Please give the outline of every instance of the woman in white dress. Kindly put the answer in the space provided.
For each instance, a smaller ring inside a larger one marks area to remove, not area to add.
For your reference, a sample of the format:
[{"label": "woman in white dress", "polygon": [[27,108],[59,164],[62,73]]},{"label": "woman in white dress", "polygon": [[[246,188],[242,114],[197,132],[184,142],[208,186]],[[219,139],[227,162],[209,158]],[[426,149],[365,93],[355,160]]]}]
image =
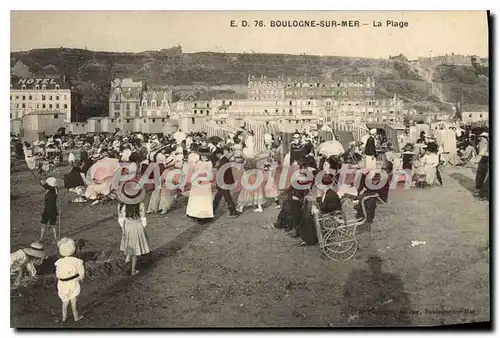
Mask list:
[{"label": "woman in white dress", "polygon": [[200,160],[194,164],[192,175],[189,178],[189,182],[191,186],[186,213],[188,217],[196,219],[200,224],[204,224],[213,220],[213,198],[211,181],[213,178],[213,167],[212,163],[209,159],[210,153],[208,147],[201,147],[198,149]]},{"label": "woman in white dress", "polygon": [[439,164],[438,147],[436,143],[432,142],[427,144],[425,150],[426,152],[424,156],[420,159],[419,164],[417,168],[417,174],[425,175],[425,186],[431,186],[435,183],[436,177],[436,169]]}]

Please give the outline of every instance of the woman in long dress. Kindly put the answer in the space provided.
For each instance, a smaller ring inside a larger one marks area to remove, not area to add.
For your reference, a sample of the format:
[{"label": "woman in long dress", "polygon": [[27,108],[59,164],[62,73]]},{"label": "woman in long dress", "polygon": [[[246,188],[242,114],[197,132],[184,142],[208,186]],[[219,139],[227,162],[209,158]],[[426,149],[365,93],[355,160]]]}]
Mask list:
[{"label": "woman in long dress", "polygon": [[257,182],[259,178],[263,180],[263,170],[255,170],[257,169],[255,160],[248,157],[245,161],[245,169],[246,169],[241,182],[242,185],[240,193],[238,197],[237,204],[238,204],[237,211],[241,213],[245,207],[250,206],[256,206],[258,207],[253,211],[258,212],[263,212],[262,206],[265,202],[266,198],[265,198],[263,181]]},{"label": "woman in long dress", "polygon": [[191,186],[186,213],[187,216],[196,219],[201,224],[209,223],[213,218],[213,198],[211,181],[213,174],[212,172],[213,168],[212,163],[209,159],[210,153],[208,147],[199,147],[198,151],[199,151],[200,160],[194,164],[192,174],[189,178],[189,182]]},{"label": "woman in long dress", "polygon": [[118,222],[123,231],[121,240],[120,249],[126,256],[126,263],[131,257],[131,275],[135,275],[140,272],[136,270],[137,256],[145,255],[150,252],[149,242],[144,229],[146,228],[147,222],[145,210],[145,206],[143,202],[145,195],[145,190],[139,186],[138,182],[133,179],[122,184],[118,189],[117,195],[120,202],[118,206]]},{"label": "woman in long dress", "polygon": [[420,160],[418,167],[416,168],[417,174],[425,176],[425,182],[424,186],[431,186],[435,183],[436,177],[436,169],[439,163],[439,157],[437,153],[438,152],[437,145],[432,142],[426,145],[426,152],[424,156]]}]

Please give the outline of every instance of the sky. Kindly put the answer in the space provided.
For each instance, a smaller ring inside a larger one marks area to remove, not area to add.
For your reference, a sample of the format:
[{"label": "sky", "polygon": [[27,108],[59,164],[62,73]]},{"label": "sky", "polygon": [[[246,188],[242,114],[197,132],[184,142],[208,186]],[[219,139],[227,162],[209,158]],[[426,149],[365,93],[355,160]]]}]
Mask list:
[{"label": "sky", "polygon": [[[353,12],[339,11],[137,11],[11,11],[11,51],[22,51],[39,48],[84,48],[97,51],[136,52],[166,48],[179,45],[188,53],[204,51],[244,53],[242,52],[303,54],[384,58],[401,53],[411,59],[421,56],[452,54],[477,55],[481,57],[488,57],[488,32],[487,15],[485,11],[409,11],[375,12],[359,11]],[[344,27],[328,28],[324,27],[290,28],[270,27],[272,20],[305,20],[326,21],[358,20],[361,27]],[[387,20],[409,23],[407,27],[386,27]],[[246,20],[250,27],[241,27],[242,20]],[[374,27],[374,22],[381,22],[382,27]],[[238,26],[231,28],[231,19]],[[266,27],[259,27],[259,20]]]}]

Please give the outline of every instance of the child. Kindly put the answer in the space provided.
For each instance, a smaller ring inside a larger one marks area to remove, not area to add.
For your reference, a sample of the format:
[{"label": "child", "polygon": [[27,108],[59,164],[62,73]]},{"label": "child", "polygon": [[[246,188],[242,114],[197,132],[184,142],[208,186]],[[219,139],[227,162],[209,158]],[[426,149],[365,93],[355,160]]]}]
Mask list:
[{"label": "child", "polygon": [[38,242],[34,242],[28,247],[17,251],[11,254],[10,259],[10,266],[11,274],[17,274],[16,279],[14,283],[14,288],[18,287],[21,283],[27,271],[31,278],[33,278],[37,275],[36,266],[41,264],[43,260],[47,257],[43,244]]},{"label": "child", "polygon": [[273,162],[272,164],[272,159],[268,159],[263,168],[264,172],[264,182],[263,180],[264,188],[264,193],[266,198],[274,201],[276,209],[280,209],[280,205],[278,197],[279,193],[276,182],[276,168],[272,168]]},{"label": "child", "polygon": [[47,227],[51,227],[54,237],[54,242],[57,242],[57,232],[55,227],[57,222],[58,213],[57,204],[57,196],[58,192],[57,187],[57,181],[54,177],[50,177],[43,181],[43,179],[40,183],[45,190],[46,188],[44,207],[42,214],[40,242],[43,242],[45,232]]},{"label": "child", "polygon": [[140,272],[136,269],[137,257],[146,254],[150,252],[148,239],[144,230],[147,224],[145,208],[143,201],[145,196],[145,190],[139,186],[137,181],[131,180],[121,184],[117,192],[119,202],[118,209],[118,222],[122,230],[122,237],[120,245],[120,251],[123,251],[126,256],[126,263],[131,259],[131,275],[135,275]]},{"label": "child", "polygon": [[65,237],[58,242],[60,255],[64,257],[55,262],[56,270],[56,276],[58,279],[57,289],[58,287],[58,294],[62,301],[62,320],[64,323],[67,319],[67,310],[70,302],[75,322],[80,320],[84,317],[78,314],[77,307],[77,298],[80,293],[80,281],[83,281],[85,272],[84,270],[83,261],[72,256],[76,249],[75,243],[72,239]]}]

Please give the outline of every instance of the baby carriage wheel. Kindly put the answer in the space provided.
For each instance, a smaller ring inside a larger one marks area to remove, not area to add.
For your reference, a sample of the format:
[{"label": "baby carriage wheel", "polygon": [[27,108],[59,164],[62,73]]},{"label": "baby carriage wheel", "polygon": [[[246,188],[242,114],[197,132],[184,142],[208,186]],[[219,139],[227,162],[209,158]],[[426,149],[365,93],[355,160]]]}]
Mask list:
[{"label": "baby carriage wheel", "polygon": [[348,232],[352,231],[347,227],[345,228],[337,228],[330,231],[325,235],[324,240],[324,244],[322,248],[324,254],[329,258],[335,261],[347,261],[353,258],[358,250],[358,244],[355,238]]}]

